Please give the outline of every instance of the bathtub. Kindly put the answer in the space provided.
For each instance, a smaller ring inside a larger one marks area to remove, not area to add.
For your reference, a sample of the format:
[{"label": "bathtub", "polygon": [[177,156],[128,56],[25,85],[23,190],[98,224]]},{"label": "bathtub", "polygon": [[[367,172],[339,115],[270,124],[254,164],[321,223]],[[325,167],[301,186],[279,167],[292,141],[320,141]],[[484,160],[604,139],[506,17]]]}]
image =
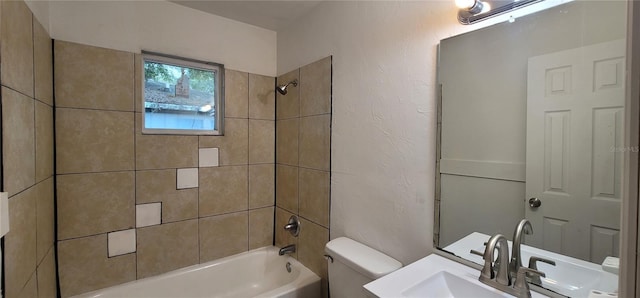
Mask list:
[{"label": "bathtub", "polygon": [[[210,262],[181,269],[155,276],[80,295],[75,297],[81,298],[96,297],[106,298],[181,297],[188,298],[203,297],[280,297],[284,298],[307,297],[313,298],[321,296],[321,285],[319,277],[292,257],[278,255],[278,248],[271,246],[257,249]],[[292,269],[288,272],[287,267]]]}]

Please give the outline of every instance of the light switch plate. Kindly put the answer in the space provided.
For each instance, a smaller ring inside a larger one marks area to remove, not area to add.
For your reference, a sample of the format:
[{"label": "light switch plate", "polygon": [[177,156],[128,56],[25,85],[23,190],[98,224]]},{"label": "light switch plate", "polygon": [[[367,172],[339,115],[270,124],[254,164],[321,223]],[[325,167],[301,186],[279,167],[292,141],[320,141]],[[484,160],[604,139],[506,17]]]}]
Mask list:
[{"label": "light switch plate", "polygon": [[8,233],[10,228],[9,224],[9,213],[8,198],[8,194],[7,192],[3,192],[1,193],[0,194],[0,237],[2,237]]}]

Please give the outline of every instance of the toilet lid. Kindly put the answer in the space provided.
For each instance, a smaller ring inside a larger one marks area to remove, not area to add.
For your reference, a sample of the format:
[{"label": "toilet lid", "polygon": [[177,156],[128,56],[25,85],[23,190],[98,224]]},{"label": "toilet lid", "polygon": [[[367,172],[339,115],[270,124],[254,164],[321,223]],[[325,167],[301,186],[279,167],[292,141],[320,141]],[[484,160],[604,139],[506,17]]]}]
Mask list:
[{"label": "toilet lid", "polygon": [[325,252],[331,256],[334,260],[342,263],[368,277],[372,279],[377,279],[402,267],[401,263],[391,257],[365,245],[345,237],[340,237],[328,242],[325,247]]}]

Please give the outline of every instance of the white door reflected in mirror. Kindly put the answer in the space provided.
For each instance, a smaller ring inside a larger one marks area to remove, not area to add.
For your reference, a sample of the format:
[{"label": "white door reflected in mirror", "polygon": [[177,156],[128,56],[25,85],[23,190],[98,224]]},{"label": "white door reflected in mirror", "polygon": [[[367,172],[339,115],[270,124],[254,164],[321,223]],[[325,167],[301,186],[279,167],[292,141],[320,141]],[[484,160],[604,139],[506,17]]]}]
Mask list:
[{"label": "white door reflected in mirror", "polygon": [[533,246],[600,264],[608,256],[618,256],[620,222],[619,217],[622,192],[622,152],[616,149],[622,147],[622,136],[624,109],[624,90],[625,40],[617,40],[543,55],[529,58],[528,66],[527,101],[526,197],[534,197],[545,203],[538,208],[531,208],[530,202],[525,203],[525,216],[532,224],[535,232],[527,238],[527,243]]}]

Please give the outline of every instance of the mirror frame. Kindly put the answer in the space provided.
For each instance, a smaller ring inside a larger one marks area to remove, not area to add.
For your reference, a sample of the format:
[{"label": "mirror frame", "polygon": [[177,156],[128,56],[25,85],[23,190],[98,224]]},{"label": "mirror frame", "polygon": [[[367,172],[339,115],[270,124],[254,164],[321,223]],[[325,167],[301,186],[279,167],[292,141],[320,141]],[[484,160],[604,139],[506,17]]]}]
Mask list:
[{"label": "mirror frame", "polygon": [[[640,284],[636,282],[640,272],[640,261],[637,257],[638,245],[638,208],[639,194],[638,190],[639,184],[639,162],[637,150],[627,150],[624,155],[625,175],[621,216],[621,263],[619,277],[619,297],[636,297],[640,290]],[[640,53],[640,15],[640,1],[628,0],[627,33],[627,53],[629,58],[627,62],[627,88],[625,105],[627,106],[625,118],[625,142],[629,148],[638,148],[640,131],[640,55],[632,55],[632,53]]]},{"label": "mirror frame", "polygon": [[[637,281],[637,277],[640,277],[640,260],[637,256],[639,245],[639,222],[640,180],[638,150],[626,150],[624,156],[624,170],[623,199],[621,211],[621,219],[620,270],[618,283],[619,287],[619,297],[636,297],[640,292],[640,285]],[[624,136],[626,147],[635,149],[640,148],[640,53],[640,11],[640,0],[627,0],[627,45],[626,86],[625,103],[626,107],[624,124],[625,130]],[[439,202],[440,192],[440,166],[439,162],[441,155],[442,92],[441,84],[437,83],[436,106],[437,115],[436,128],[436,160],[435,175],[436,179],[434,203]],[[434,234],[432,251],[436,254],[481,271],[482,266],[454,255],[437,247],[435,237],[439,230],[440,221],[439,208],[434,208]],[[551,297],[565,297],[559,294],[531,284],[531,289]],[[439,62],[440,45],[438,43],[438,60]]]}]

